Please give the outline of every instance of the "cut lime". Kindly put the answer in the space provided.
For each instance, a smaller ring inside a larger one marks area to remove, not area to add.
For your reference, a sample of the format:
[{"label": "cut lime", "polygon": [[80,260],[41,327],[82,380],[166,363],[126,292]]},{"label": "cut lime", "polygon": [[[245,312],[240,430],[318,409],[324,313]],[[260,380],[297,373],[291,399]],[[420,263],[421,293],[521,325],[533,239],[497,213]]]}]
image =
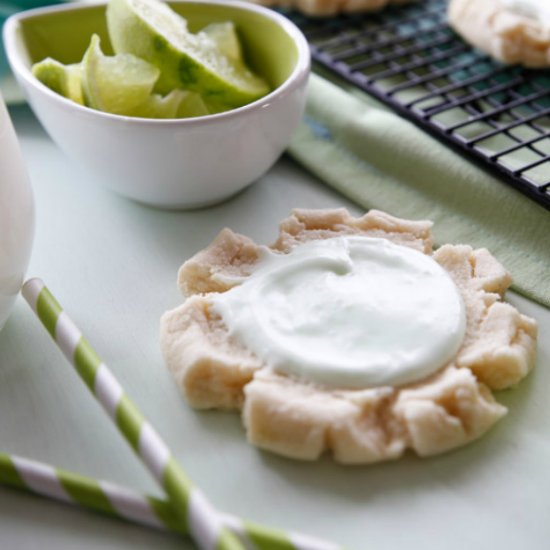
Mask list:
[{"label": "cut lime", "polygon": [[33,75],[46,86],[55,92],[82,105],[84,104],[84,100],[82,88],[81,65],[77,64],[65,65],[51,58],[47,58],[33,65],[32,70]]},{"label": "cut lime", "polygon": [[213,100],[217,103],[237,107],[258,99],[269,91],[269,87],[262,78],[254,74],[247,68],[242,60],[223,53],[218,44],[207,32],[192,33],[188,30],[186,21],[163,3],[156,0],[110,0],[107,9],[107,18],[109,33],[115,52],[133,54],[151,63],[160,69],[161,75],[156,85],[156,90],[162,93],[167,93],[173,89],[180,88],[200,93],[206,101]]},{"label": "cut lime", "polygon": [[181,90],[174,90],[167,95],[153,94],[148,97],[146,101],[127,113],[127,115],[145,118],[161,118],[166,119],[194,117],[207,115],[209,112],[200,95],[193,92],[189,92]]},{"label": "cut lime", "polygon": [[129,54],[124,54],[112,56],[105,56],[101,50],[99,36],[93,35],[89,46],[82,61],[82,83],[86,104],[92,108],[115,114],[129,115],[143,104],[149,100],[154,86],[159,76],[159,70],[149,63]]},{"label": "cut lime", "polygon": [[146,118],[177,118],[177,114],[179,106],[182,100],[182,96],[186,93],[180,90],[179,90],[175,90],[166,96],[162,96],[159,94],[152,94],[143,102],[133,109],[124,114],[131,116]]},{"label": "cut lime", "polygon": [[210,112],[204,101],[200,95],[194,92],[183,92],[184,96],[181,100],[180,104],[178,108],[177,115],[180,118],[188,118],[208,115]]},{"label": "cut lime", "polygon": [[231,60],[241,63],[243,62],[242,48],[235,29],[233,22],[228,21],[226,22],[209,24],[205,27],[201,31],[211,38],[217,45],[221,52]]}]

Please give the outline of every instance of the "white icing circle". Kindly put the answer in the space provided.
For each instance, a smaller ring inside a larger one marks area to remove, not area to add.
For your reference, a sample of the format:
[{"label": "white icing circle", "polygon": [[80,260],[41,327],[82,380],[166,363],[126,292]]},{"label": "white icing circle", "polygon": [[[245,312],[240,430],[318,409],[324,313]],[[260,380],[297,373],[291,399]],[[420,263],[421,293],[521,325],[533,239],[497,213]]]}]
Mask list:
[{"label": "white icing circle", "polygon": [[464,306],[458,289],[446,271],[429,256],[410,248],[394,244],[387,240],[360,236],[345,236],[305,243],[284,254],[267,251],[251,275],[242,284],[212,298],[212,308],[221,316],[231,335],[273,369],[311,381],[338,387],[362,387],[386,385],[401,385],[419,380],[435,372],[453,358],[462,342],[465,330]]}]

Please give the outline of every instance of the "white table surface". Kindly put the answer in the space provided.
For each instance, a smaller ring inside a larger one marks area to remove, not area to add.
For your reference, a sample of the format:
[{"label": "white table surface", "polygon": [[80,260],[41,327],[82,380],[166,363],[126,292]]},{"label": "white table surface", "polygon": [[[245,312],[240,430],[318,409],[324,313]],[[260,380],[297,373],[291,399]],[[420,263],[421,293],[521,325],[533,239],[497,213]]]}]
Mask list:
[{"label": "white table surface", "polygon": [[[238,414],[193,411],[183,401],[162,362],[157,342],[158,320],[162,312],[182,302],[174,282],[179,264],[207,244],[225,225],[267,244],[275,237],[277,223],[294,207],[347,207],[356,214],[362,211],[287,159],[282,159],[265,177],[235,198],[217,207],[191,212],[162,212],[141,206],[108,193],[56,148],[27,107],[14,107],[11,113],[34,186],[37,210],[37,230],[29,276],[40,276],[77,322],[143,412],[155,424],[190,475],[218,507],[255,521],[324,537],[356,550],[408,549],[455,550],[486,548],[542,550],[550,547],[550,412],[547,404],[550,385],[550,311],[512,294],[510,301],[540,322],[539,360],[534,373],[515,390],[499,394],[498,399],[511,408],[508,416],[480,441],[458,451],[424,461],[411,455],[392,464],[345,468],[326,458],[317,463],[298,463],[261,452],[247,445]],[[0,337],[0,449],[159,495],[159,490],[49,339],[25,303],[21,299]],[[0,487],[0,549],[192,548],[191,542]]]}]

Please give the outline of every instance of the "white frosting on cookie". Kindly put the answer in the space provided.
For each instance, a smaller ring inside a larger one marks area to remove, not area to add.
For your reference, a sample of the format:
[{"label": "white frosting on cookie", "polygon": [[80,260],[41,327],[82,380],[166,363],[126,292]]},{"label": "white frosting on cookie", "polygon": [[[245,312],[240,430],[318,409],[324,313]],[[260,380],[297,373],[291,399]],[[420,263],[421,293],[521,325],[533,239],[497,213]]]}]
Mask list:
[{"label": "white frosting on cookie", "polygon": [[546,24],[550,24],[550,0],[501,0],[507,9],[517,14]]},{"label": "white frosting on cookie", "polygon": [[225,292],[210,296],[213,310],[221,316],[232,337],[244,345],[266,364],[276,370],[310,381],[338,387],[361,387],[405,384],[423,379],[449,362],[457,352],[463,340],[465,329],[465,315],[462,299],[455,284],[446,271],[431,257],[410,248],[394,244],[387,240],[362,236],[342,236],[301,244],[285,254],[265,251],[250,277],[241,284]]}]

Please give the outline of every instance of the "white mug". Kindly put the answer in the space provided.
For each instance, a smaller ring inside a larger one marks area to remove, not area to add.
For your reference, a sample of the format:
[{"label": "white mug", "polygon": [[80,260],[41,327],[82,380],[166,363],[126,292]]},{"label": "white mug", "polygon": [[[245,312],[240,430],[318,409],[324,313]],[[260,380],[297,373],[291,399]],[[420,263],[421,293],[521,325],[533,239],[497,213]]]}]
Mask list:
[{"label": "white mug", "polygon": [[25,168],[15,133],[5,105],[0,94],[0,329],[3,327],[11,311],[24,279],[29,262],[32,245],[34,229],[34,205],[32,191],[29,178]]}]

